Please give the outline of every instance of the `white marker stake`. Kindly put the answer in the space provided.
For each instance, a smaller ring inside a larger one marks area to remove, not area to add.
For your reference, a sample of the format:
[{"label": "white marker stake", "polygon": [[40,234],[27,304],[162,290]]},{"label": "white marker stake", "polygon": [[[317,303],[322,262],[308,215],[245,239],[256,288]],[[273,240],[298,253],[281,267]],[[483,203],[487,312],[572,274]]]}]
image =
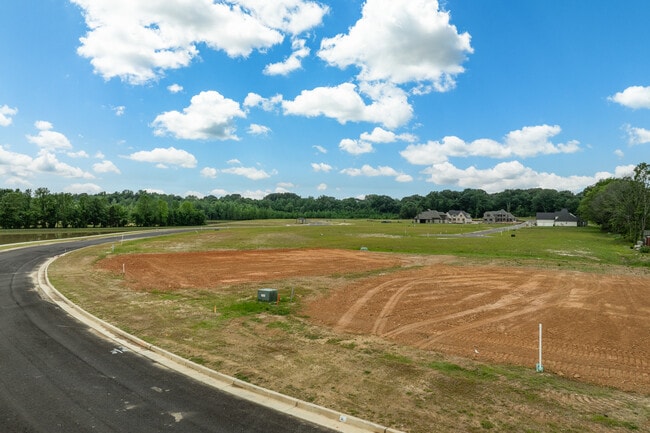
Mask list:
[{"label": "white marker stake", "polygon": [[536,371],[539,372],[543,372],[542,357],[542,325],[540,322],[539,327],[539,361],[536,367]]}]

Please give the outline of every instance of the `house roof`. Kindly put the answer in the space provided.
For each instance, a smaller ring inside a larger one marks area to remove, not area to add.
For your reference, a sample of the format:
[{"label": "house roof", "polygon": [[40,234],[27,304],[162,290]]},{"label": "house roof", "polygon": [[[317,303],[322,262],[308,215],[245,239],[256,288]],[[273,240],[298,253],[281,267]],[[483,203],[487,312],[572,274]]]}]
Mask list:
[{"label": "house roof", "polygon": [[546,212],[540,212],[536,214],[536,220],[552,220],[560,222],[575,222],[580,221],[578,217],[572,214],[566,208],[559,211],[550,213]]},{"label": "house roof", "polygon": [[443,218],[443,214],[437,211],[433,210],[429,210],[422,212],[416,216],[416,219],[423,219],[427,220],[436,219],[441,219]]},{"label": "house roof", "polygon": [[462,215],[466,217],[467,218],[471,218],[471,217],[467,212],[460,210],[449,210],[447,213],[451,216],[455,216]]}]

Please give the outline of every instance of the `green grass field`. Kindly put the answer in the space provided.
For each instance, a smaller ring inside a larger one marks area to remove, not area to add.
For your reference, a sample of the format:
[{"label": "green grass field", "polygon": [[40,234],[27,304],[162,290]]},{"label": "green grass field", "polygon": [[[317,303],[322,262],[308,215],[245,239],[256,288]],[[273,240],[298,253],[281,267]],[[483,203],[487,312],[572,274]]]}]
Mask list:
[{"label": "green grass field", "polygon": [[[617,236],[601,232],[597,227],[577,227],[553,228],[529,227],[481,236],[467,236],[472,233],[505,226],[478,224],[463,225],[447,224],[414,224],[409,221],[337,220],[315,221],[308,225],[297,224],[292,220],[263,220],[243,222],[215,224],[210,227],[177,236],[184,239],[183,243],[197,250],[216,249],[303,248],[337,248],[357,250],[363,248],[373,251],[424,254],[451,255],[482,260],[501,260],[523,264],[546,266],[568,266],[572,268],[596,271],[607,265],[641,267],[650,267],[650,254],[641,254]],[[134,252],[156,251],[158,242],[144,240],[127,244],[126,248]],[[224,236],[205,236],[205,232],[210,230],[223,231]],[[189,241],[194,236],[195,241]]]}]

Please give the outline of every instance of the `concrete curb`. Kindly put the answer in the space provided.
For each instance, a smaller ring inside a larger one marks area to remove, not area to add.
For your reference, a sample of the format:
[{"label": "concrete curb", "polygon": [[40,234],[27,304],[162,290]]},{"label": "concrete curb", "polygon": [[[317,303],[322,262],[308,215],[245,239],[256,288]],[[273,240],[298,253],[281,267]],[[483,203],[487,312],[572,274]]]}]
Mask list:
[{"label": "concrete curb", "polygon": [[52,286],[48,278],[47,271],[50,264],[61,256],[54,256],[40,267],[35,278],[37,288],[46,299],[57,305],[69,314],[90,327],[103,336],[118,343],[121,347],[140,354],[160,364],[228,393],[287,414],[333,430],[348,433],[404,433],[399,431],[352,416],[272,391],[215,371],[174,354],[127,333],[113,325],[98,318],[76,305]]}]

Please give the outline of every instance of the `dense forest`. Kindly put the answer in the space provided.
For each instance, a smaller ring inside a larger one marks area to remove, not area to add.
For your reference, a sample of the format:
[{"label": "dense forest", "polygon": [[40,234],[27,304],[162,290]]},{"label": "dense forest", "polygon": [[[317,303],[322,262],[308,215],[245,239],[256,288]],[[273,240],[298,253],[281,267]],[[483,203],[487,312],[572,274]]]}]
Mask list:
[{"label": "dense forest", "polygon": [[635,168],[634,175],[626,178],[603,180],[577,194],[549,189],[513,189],[491,194],[479,189],[433,191],[424,196],[413,195],[398,199],[383,195],[369,195],[362,199],[354,198],[339,199],[327,196],[303,198],[293,193],[272,193],[261,199],[247,198],[237,194],[222,196],[184,197],[140,191],[126,191],[93,195],[50,192],[47,188],[21,191],[8,189],[0,190],[0,227],[8,229],[23,228],[88,227],[159,226],[203,225],[209,220],[238,220],[284,218],[351,218],[411,219],[420,212],[429,209],[440,211],[461,210],[468,212],[474,219],[480,219],[485,212],[503,209],[518,217],[534,217],[537,212],[552,212],[565,208],[587,220],[600,225],[606,230],[620,233],[632,240],[638,238],[645,228],[650,211],[650,166],[643,162]]}]

